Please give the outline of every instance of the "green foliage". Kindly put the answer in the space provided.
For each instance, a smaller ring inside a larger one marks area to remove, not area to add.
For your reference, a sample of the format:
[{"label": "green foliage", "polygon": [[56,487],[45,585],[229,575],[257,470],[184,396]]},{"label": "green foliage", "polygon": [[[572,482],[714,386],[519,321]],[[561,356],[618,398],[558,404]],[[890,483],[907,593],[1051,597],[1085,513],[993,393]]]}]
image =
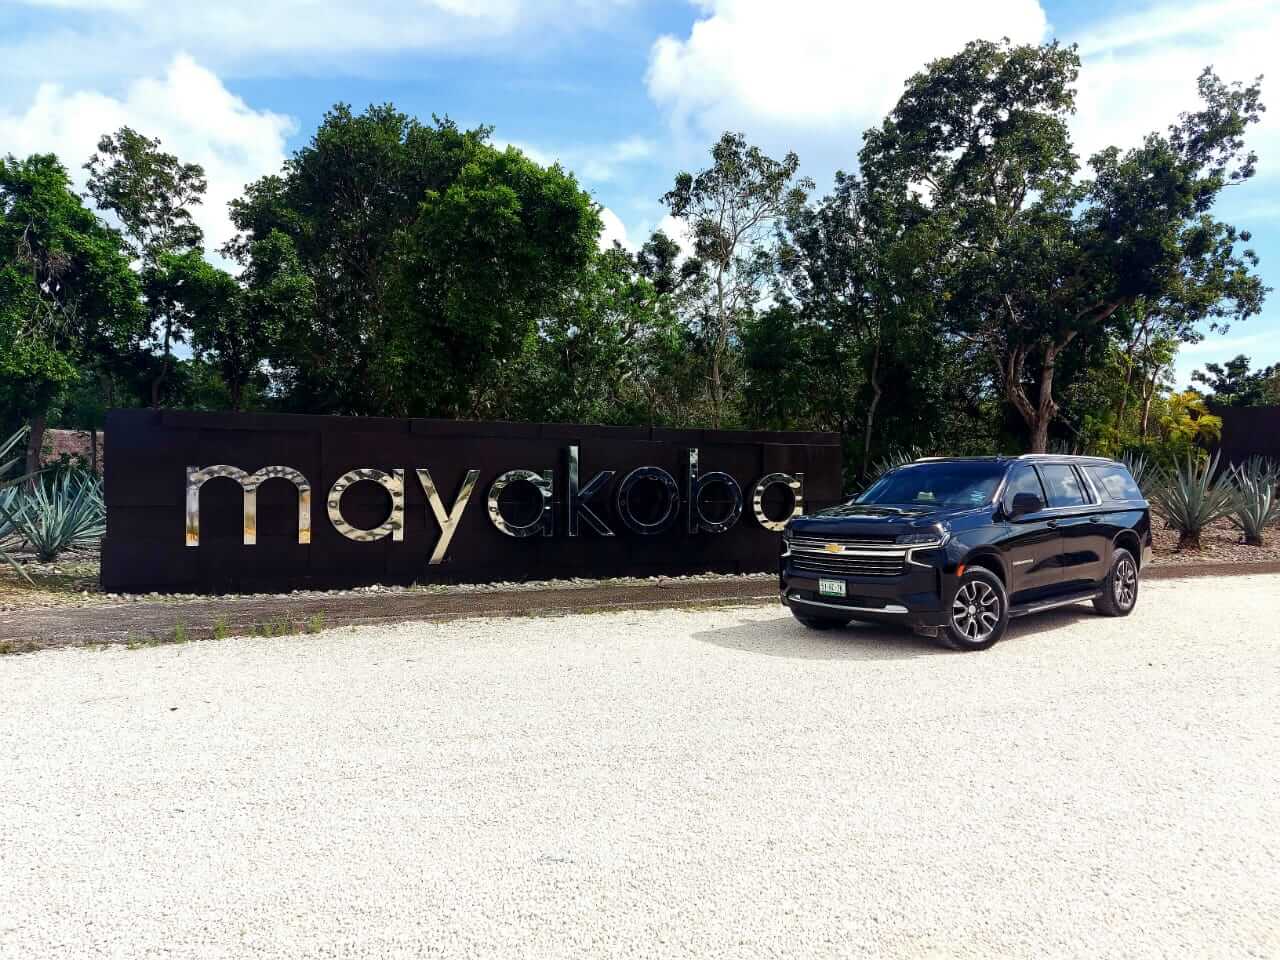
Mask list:
[{"label": "green foliage", "polygon": [[1264,546],[1266,528],[1280,522],[1280,496],[1277,491],[1280,486],[1280,465],[1260,457],[1254,457],[1243,463],[1232,468],[1231,475],[1236,487],[1236,494],[1230,517],[1235,526],[1240,530],[1247,545]]},{"label": "green foliage", "polygon": [[1229,475],[1218,471],[1219,457],[1215,455],[1207,460],[1200,460],[1189,454],[1186,459],[1167,475],[1149,496],[1155,512],[1180,534],[1178,549],[1199,550],[1202,530],[1213,522],[1230,514],[1236,502],[1236,493]]},{"label": "green foliage", "polygon": [[889,471],[922,458],[930,455],[922,447],[916,446],[891,449],[884,457],[876,461],[869,476],[873,478],[881,476]]},{"label": "green foliage", "polygon": [[536,327],[588,266],[601,227],[597,207],[560,167],[542,168],[514,149],[495,150],[484,127],[465,132],[446,119],[427,126],[389,106],[373,107],[358,116],[341,104],[328,114],[310,142],[288,161],[282,174],[257,181],[231,206],[241,237],[227,249],[245,267],[244,280],[254,315],[279,327],[270,357],[288,407],[307,411],[398,415],[463,415],[473,413],[478,392],[503,366],[519,356]]},{"label": "green foliage", "polygon": [[1192,379],[1209,387],[1211,394],[1207,401],[1211,408],[1235,406],[1280,405],[1280,363],[1251,372],[1249,358],[1242,354],[1224,364],[1207,363],[1204,370],[1193,371]]},{"label": "green foliage", "polygon": [[3,513],[8,517],[18,538],[34,549],[39,560],[46,562],[54,560],[68,548],[92,544],[99,540],[105,531],[105,507],[101,482],[98,478],[79,472],[70,472],[18,488],[19,493],[12,505],[3,509]]}]

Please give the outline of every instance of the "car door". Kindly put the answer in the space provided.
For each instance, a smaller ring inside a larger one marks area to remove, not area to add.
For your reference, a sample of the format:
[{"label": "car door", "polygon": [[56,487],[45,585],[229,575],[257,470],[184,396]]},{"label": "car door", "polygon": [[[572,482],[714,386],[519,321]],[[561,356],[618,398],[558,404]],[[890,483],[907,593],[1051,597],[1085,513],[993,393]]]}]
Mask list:
[{"label": "car door", "polygon": [[1070,463],[1045,463],[1038,466],[1055,527],[1061,536],[1061,578],[1064,589],[1084,589],[1105,577],[1108,548],[1102,506],[1094,502],[1094,494],[1077,467]]},{"label": "car door", "polygon": [[[1052,513],[1047,509],[1046,494],[1040,479],[1033,466],[1028,463],[1019,463],[1011,469],[1001,501],[1001,507],[1006,529],[1001,547],[1004,554],[1009,577],[1009,591],[1011,602],[1022,602],[1051,591],[1061,579],[1060,557],[1061,553],[1061,536],[1055,528]],[[1019,493],[1036,495],[1045,509],[1015,517],[1012,510],[1014,499]]]}]

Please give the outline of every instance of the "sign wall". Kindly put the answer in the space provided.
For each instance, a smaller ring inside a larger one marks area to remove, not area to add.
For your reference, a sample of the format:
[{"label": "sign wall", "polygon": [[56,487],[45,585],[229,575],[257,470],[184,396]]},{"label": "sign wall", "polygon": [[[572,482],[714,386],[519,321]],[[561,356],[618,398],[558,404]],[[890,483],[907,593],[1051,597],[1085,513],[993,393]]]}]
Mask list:
[{"label": "sign wall", "polygon": [[120,410],[108,414],[105,437],[107,524],[102,567],[103,587],[110,591],[261,591],[385,584],[766,571],[776,568],[781,526],[790,515],[831,505],[840,497],[840,446],[836,434],[679,430],[571,425]]}]

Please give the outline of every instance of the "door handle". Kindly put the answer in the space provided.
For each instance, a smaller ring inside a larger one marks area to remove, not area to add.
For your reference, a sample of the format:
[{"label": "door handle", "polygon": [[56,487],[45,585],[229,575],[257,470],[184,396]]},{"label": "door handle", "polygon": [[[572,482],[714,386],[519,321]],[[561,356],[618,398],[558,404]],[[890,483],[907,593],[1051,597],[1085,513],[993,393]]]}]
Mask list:
[{"label": "door handle", "polygon": [[1098,516],[1090,516],[1090,522],[1096,524],[1101,522],[1101,518]]},{"label": "door handle", "polygon": [[1050,520],[1046,523],[1048,527],[1056,529],[1058,526],[1058,520]]}]

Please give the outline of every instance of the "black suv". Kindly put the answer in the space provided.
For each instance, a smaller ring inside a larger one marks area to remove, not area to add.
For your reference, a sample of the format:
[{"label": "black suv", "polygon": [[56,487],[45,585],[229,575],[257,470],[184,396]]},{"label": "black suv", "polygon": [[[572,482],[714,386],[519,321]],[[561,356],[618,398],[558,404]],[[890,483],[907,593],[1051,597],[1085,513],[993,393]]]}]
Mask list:
[{"label": "black suv", "polygon": [[902,623],[960,650],[984,650],[1001,638],[1011,617],[1090,599],[1102,615],[1126,616],[1137,603],[1139,573],[1151,554],[1150,507],[1124,464],[1099,457],[1029,455],[1013,458],[927,458],[890,470],[851,502],[790,521],[784,531],[780,569],[781,600],[802,624],[820,630],[859,620]]}]

